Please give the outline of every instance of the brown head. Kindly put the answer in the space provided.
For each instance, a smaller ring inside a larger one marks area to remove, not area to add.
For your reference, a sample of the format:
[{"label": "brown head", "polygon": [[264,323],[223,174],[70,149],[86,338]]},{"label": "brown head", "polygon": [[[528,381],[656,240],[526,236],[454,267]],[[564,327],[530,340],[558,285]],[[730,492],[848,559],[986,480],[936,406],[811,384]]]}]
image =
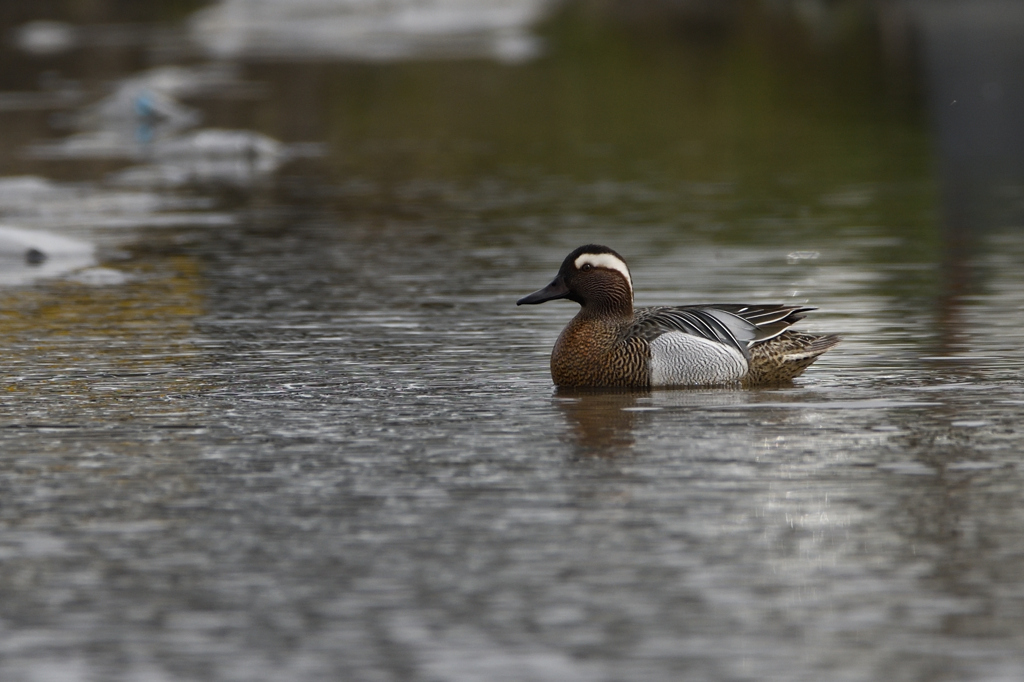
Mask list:
[{"label": "brown head", "polygon": [[609,247],[597,245],[585,245],[574,250],[564,260],[555,279],[547,286],[518,300],[517,305],[542,303],[551,300],[564,298],[580,303],[583,314],[599,316],[633,317],[633,293],[630,274],[623,258]]}]

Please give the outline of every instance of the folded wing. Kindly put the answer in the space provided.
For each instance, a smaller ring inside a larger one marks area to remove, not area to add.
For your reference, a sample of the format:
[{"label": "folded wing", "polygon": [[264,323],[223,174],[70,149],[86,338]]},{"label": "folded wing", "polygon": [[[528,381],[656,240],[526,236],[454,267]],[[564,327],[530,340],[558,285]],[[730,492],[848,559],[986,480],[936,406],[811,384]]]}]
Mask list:
[{"label": "folded wing", "polygon": [[629,334],[652,341],[667,332],[682,332],[713,341],[738,349],[745,357],[749,357],[749,347],[777,337],[815,308],[803,306],[790,306],[778,304],[760,305],[725,304],[670,307],[666,306],[637,309],[633,326]]}]

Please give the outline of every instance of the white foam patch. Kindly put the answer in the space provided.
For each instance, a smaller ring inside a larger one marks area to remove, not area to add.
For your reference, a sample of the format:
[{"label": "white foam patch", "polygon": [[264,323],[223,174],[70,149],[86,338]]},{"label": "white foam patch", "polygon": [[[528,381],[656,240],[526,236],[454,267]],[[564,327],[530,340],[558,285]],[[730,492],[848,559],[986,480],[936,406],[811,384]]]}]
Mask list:
[{"label": "white foam patch", "polygon": [[606,253],[599,254],[585,253],[579,256],[574,262],[575,268],[580,269],[582,265],[588,263],[595,267],[600,267],[617,271],[624,276],[629,286],[632,295],[633,290],[630,273],[625,263],[619,258],[612,254]]}]

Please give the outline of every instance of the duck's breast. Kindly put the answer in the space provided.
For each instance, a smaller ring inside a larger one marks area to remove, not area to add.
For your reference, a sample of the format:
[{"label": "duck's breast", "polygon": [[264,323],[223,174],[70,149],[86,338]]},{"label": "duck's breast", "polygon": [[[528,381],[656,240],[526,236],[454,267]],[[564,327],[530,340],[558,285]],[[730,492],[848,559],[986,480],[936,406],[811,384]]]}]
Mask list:
[{"label": "duck's breast", "polygon": [[643,339],[627,336],[621,327],[603,320],[586,319],[577,316],[563,331],[556,342],[551,357],[552,378],[557,386],[618,387],[649,387],[649,375],[648,366],[649,356],[647,342]]},{"label": "duck's breast", "polygon": [[737,383],[748,372],[748,363],[741,350],[721,343],[682,332],[667,332],[650,341],[650,386],[709,386]]}]

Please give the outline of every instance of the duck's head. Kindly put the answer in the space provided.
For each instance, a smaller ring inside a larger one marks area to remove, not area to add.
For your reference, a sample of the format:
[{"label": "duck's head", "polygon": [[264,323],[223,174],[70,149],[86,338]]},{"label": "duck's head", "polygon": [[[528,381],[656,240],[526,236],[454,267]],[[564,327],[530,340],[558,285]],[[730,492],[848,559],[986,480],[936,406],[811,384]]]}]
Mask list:
[{"label": "duck's head", "polygon": [[590,309],[632,315],[633,290],[629,270],[623,258],[609,247],[598,245],[585,245],[576,249],[565,258],[555,279],[547,286],[518,300],[517,305],[542,303],[551,300],[564,298],[577,302],[586,309]]}]

